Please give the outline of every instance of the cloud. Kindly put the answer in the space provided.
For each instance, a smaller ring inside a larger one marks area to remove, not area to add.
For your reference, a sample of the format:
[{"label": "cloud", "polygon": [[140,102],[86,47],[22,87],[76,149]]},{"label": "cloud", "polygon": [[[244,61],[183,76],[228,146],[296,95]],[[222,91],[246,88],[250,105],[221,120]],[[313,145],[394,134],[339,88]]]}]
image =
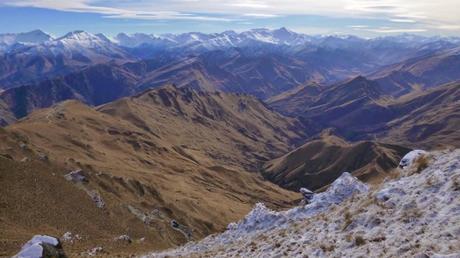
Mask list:
[{"label": "cloud", "polygon": [[271,18],[301,15],[311,15],[338,18],[386,20],[393,23],[399,23],[415,27],[410,29],[415,32],[421,30],[419,26],[424,26],[424,29],[457,30],[457,24],[460,24],[460,15],[458,15],[458,0],[445,0],[439,1],[425,0],[297,0],[168,0],[28,0],[1,0],[3,5],[13,6],[46,8],[64,11],[98,13],[109,18],[116,18],[154,20],[170,19],[215,21],[226,22],[244,19]]},{"label": "cloud", "polygon": [[271,18],[280,17],[280,15],[273,14],[261,13],[247,13],[243,14],[243,16],[250,17],[267,18]]},{"label": "cloud", "polygon": [[386,34],[395,33],[411,33],[420,32],[424,32],[428,31],[426,29],[418,28],[400,28],[384,27],[381,27],[377,28],[354,28],[356,29],[369,32],[380,33],[388,33]]},{"label": "cloud", "polygon": [[407,19],[393,18],[395,19],[390,19],[391,22],[400,23],[416,23],[416,21],[411,19]]},{"label": "cloud", "polygon": [[351,25],[347,27],[351,28],[356,29],[368,28],[370,26],[366,25]]}]

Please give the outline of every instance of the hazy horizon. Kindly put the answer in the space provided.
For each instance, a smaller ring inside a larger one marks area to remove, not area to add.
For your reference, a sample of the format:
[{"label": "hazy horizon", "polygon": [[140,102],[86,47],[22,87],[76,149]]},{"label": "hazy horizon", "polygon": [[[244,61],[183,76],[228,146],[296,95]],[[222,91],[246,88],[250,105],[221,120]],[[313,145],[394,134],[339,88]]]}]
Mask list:
[{"label": "hazy horizon", "polygon": [[169,34],[176,35],[191,33],[215,34],[219,34],[231,31],[238,33],[249,32],[247,31],[265,30],[276,31],[274,30],[286,29],[292,32],[313,37],[326,37],[330,36],[345,37],[357,37],[363,39],[369,39],[389,37],[408,36],[412,36],[429,38],[431,37],[454,38],[459,38],[460,34],[458,35],[450,35],[432,34],[430,35],[406,32],[404,32],[389,34],[366,36],[356,34],[348,33],[313,33],[303,32],[297,31],[288,27],[268,28],[270,27],[253,27],[255,28],[241,29],[230,29],[221,31],[209,32],[196,31],[192,30],[191,31],[175,32],[168,32],[158,33],[147,31],[125,32],[127,31],[115,31],[112,33],[107,33],[103,31],[91,31],[80,29],[70,30],[61,34],[57,34],[50,32],[46,29],[40,28],[24,31],[6,32],[0,32],[0,35],[11,34],[29,33],[35,31],[40,31],[47,34],[51,36],[55,39],[63,37],[68,34],[74,32],[79,32],[81,31],[90,33],[95,35],[98,34],[102,34],[106,36],[110,39],[113,39],[116,35],[124,33],[128,35],[141,34],[160,36]]},{"label": "hazy horizon", "polygon": [[456,13],[458,2],[451,0],[436,3],[426,0],[419,1],[371,0],[342,0],[338,1],[328,0],[322,2],[291,0],[280,3],[271,0],[207,1],[185,0],[166,1],[162,0],[125,1],[95,0],[60,1],[54,0],[9,0],[0,3],[0,33],[10,33],[30,31],[39,28],[54,35],[63,35],[69,31],[82,30],[92,33],[101,32],[110,36],[119,32],[132,33],[140,32],[156,34],[194,32],[212,33],[230,30],[241,31],[256,28],[275,28],[286,27],[296,32],[308,34],[348,34],[363,37],[375,37],[405,33],[429,36],[435,35],[446,36],[460,36],[460,18]]}]

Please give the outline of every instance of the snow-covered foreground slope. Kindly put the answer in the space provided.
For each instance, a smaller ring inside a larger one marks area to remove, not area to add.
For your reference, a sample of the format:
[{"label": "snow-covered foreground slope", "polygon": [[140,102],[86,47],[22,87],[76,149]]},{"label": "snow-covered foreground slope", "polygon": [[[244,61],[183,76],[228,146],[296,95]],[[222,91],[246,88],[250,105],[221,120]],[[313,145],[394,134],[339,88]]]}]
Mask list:
[{"label": "snow-covered foreground slope", "polygon": [[[230,224],[228,230],[224,233],[210,236],[199,242],[191,243],[177,249],[159,253],[152,253],[145,257],[181,256],[190,257],[305,257],[460,257],[460,150],[432,152],[428,167],[420,172],[386,182],[372,190],[345,172],[326,192],[316,195],[310,204],[282,212],[274,212],[259,204],[240,222]],[[404,169],[403,174],[410,174],[407,170],[415,171],[416,162]]]}]

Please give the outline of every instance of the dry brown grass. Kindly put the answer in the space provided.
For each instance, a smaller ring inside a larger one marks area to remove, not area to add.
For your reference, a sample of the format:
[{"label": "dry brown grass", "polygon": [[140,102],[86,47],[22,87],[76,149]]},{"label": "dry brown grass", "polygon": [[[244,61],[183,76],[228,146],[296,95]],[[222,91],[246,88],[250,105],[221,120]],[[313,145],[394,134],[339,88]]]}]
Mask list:
[{"label": "dry brown grass", "polygon": [[328,252],[333,252],[335,249],[335,245],[331,244],[323,244],[319,246],[321,247],[319,248],[321,248],[323,252],[327,253]]},{"label": "dry brown grass", "polygon": [[352,218],[352,214],[348,211],[350,210],[346,210],[344,213],[344,223],[342,229],[342,231],[346,230],[348,227],[353,221]]},{"label": "dry brown grass", "polygon": [[452,179],[452,185],[453,191],[460,191],[460,176],[456,175],[458,176],[456,176],[453,178]]},{"label": "dry brown grass", "polygon": [[[223,230],[228,223],[239,220],[250,211],[255,202],[263,200],[271,207],[287,207],[301,195],[282,189],[245,169],[258,163],[255,155],[265,158],[286,152],[292,140],[299,136],[291,127],[293,121],[268,110],[258,101],[249,97],[226,94],[219,96],[205,94],[192,96],[198,101],[189,102],[182,98],[182,93],[166,88],[167,95],[179,106],[165,106],[154,91],[137,97],[122,100],[94,109],[76,101],[68,101],[59,105],[66,117],[59,119],[53,116],[54,108],[39,110],[25,119],[5,128],[12,144],[8,146],[1,135],[0,149],[14,148],[9,152],[18,161],[33,151],[49,155],[49,164],[62,168],[56,176],[63,180],[63,174],[79,167],[94,172],[90,181],[91,189],[99,192],[107,205],[105,213],[117,217],[112,228],[119,231],[107,230],[110,240],[119,235],[135,232],[140,239],[145,232],[151,250],[176,246],[187,241],[182,234],[170,229],[169,221],[173,219],[193,230],[193,239],[199,239],[211,233]],[[147,225],[125,208],[129,205],[145,212],[155,209],[161,211],[163,217]],[[28,236],[46,231],[32,230],[30,223],[24,220],[13,219],[6,230],[12,233],[11,239],[18,233],[14,228],[23,227],[23,234]],[[85,192],[67,183],[62,185],[70,196],[79,194],[95,207]],[[41,217],[55,223],[61,229],[57,233],[62,235],[64,230],[72,230],[48,213]],[[13,198],[7,204],[19,206],[26,204],[19,194],[16,200],[11,191],[0,194]],[[49,195],[50,202],[65,210],[64,205],[60,200],[65,194]],[[12,180],[12,188],[25,193],[29,190]],[[125,183],[134,180],[142,185],[144,190],[140,197],[137,186]],[[23,218],[33,217],[35,209],[24,209]],[[240,101],[251,107],[243,112],[236,110]],[[82,216],[74,219],[76,224],[93,220]],[[36,188],[46,188],[46,182],[38,181]],[[96,231],[102,222],[95,220],[92,226]],[[201,117],[206,123],[197,123],[192,118]],[[27,143],[28,149],[18,147],[20,141]],[[79,233],[83,234],[87,231],[85,227],[79,227]],[[107,176],[94,176],[100,172]],[[244,135],[238,128],[244,128]],[[21,235],[21,241],[27,239]]]},{"label": "dry brown grass", "polygon": [[361,236],[355,236],[354,243],[357,246],[361,246],[366,244],[366,240]]},{"label": "dry brown grass", "polygon": [[409,223],[419,218],[423,215],[421,210],[419,208],[415,207],[413,208],[411,208],[404,211],[402,215],[402,221],[405,223]]},{"label": "dry brown grass", "polygon": [[425,155],[423,155],[418,158],[418,159],[415,160],[415,173],[420,173],[425,169],[427,168],[430,162],[430,160],[429,156]]}]

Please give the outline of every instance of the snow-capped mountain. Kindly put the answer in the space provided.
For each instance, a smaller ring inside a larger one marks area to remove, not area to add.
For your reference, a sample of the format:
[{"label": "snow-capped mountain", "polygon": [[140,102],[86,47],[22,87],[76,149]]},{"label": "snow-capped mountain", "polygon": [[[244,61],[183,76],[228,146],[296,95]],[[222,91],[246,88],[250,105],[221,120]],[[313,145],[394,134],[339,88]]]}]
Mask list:
[{"label": "snow-capped mountain", "polygon": [[68,33],[64,36],[37,46],[38,49],[51,52],[54,54],[69,54],[78,53],[92,60],[98,60],[102,61],[107,59],[116,58],[124,58],[129,59],[128,54],[123,51],[119,46],[110,40],[103,34],[93,34],[83,31],[76,31]]},{"label": "snow-capped mountain", "polygon": [[[221,57],[230,55],[237,50],[243,58],[239,67],[251,61],[251,68],[255,65],[262,67],[267,63],[259,61],[267,58],[279,60],[298,60],[290,64],[304,64],[313,69],[306,69],[304,73],[315,77],[317,82],[330,81],[325,74],[330,72],[334,73],[334,78],[343,79],[343,74],[367,74],[383,66],[397,63],[418,56],[427,55],[434,51],[449,49],[460,46],[455,38],[425,37],[410,35],[405,35],[371,39],[366,39],[348,35],[313,36],[295,32],[284,28],[278,29],[254,29],[242,32],[228,31],[207,34],[198,32],[159,35],[138,33],[132,34],[121,33],[110,39],[102,34],[94,34],[83,31],[73,31],[61,37],[54,38],[41,31],[25,33],[0,35],[0,52],[5,57],[0,60],[0,84],[3,89],[64,74],[92,65],[114,62],[118,64],[141,60],[151,60],[162,65],[173,63],[192,56],[206,55],[212,57],[209,63],[213,63]],[[283,69],[277,69],[276,73],[284,77]],[[207,54],[214,51],[219,51],[214,54]],[[252,75],[246,78],[257,78]],[[301,84],[305,81],[297,81]]]},{"label": "snow-capped mountain", "polygon": [[40,30],[35,30],[30,32],[22,33],[14,33],[0,34],[0,51],[5,51],[17,44],[20,45],[34,45],[43,43],[49,41],[53,39],[53,37],[46,33]]},{"label": "snow-capped mountain", "polygon": [[[5,51],[0,59],[0,84],[6,88],[36,81],[55,76],[62,75],[93,65],[111,62],[122,63],[137,60],[120,46],[114,43],[102,34],[93,34],[82,31],[74,31],[55,39],[51,38],[45,41],[36,40],[34,44],[15,44]],[[27,38],[23,36],[21,38]]]},{"label": "snow-capped mountain", "polygon": [[265,29],[254,29],[238,33],[234,31],[227,31],[220,33],[214,33],[208,34],[196,32],[177,34],[165,34],[157,36],[152,34],[135,33],[130,35],[123,33],[118,34],[113,40],[124,47],[137,47],[143,45],[157,45],[160,43],[169,43],[171,47],[178,47],[182,48],[186,47],[196,49],[204,49],[211,50],[220,48],[237,47],[241,47],[253,43],[261,43],[279,45],[301,45],[312,40],[313,37],[291,31],[285,28],[275,30]]}]

